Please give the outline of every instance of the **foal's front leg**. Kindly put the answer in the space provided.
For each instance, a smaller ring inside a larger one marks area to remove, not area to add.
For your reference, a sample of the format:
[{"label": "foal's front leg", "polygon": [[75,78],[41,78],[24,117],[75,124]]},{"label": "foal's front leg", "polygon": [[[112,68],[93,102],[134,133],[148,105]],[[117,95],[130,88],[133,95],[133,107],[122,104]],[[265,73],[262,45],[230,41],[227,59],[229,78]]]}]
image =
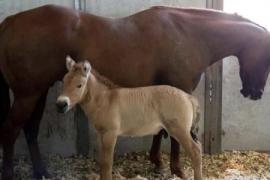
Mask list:
[{"label": "foal's front leg", "polygon": [[107,132],[100,134],[99,135],[99,153],[100,173],[101,180],[112,180],[112,172],[113,160],[114,148],[116,143],[117,137],[117,135],[115,131],[107,131]]}]

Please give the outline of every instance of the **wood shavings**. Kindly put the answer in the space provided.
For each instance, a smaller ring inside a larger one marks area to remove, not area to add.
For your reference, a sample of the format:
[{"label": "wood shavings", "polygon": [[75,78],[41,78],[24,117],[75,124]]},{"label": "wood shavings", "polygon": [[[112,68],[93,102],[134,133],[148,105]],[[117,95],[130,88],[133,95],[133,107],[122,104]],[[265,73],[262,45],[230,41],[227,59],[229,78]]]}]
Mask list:
[{"label": "wood shavings", "polygon": [[[260,153],[252,151],[228,151],[220,154],[211,156],[207,155],[203,155],[203,174],[205,179],[210,180],[263,180],[270,179],[270,155],[265,153]],[[148,159],[149,155],[150,154],[142,152],[143,153],[131,153],[115,157],[115,160],[113,168],[113,179],[116,180],[157,180],[181,180],[177,176],[171,175],[169,167],[169,156],[163,152],[162,156],[166,164],[166,167],[162,174],[156,173],[153,166]],[[51,156],[44,159],[47,164],[48,170],[52,176],[51,180],[82,180],[86,179],[91,180],[99,180],[99,168],[97,163],[93,158],[78,156],[69,157]],[[28,157],[21,156],[16,159],[14,165],[15,165],[14,169],[15,179],[26,180],[32,179],[32,166]],[[189,177],[192,177],[193,172],[189,158],[182,155],[181,160],[185,174]],[[2,163],[2,159],[0,157],[0,163]]]}]

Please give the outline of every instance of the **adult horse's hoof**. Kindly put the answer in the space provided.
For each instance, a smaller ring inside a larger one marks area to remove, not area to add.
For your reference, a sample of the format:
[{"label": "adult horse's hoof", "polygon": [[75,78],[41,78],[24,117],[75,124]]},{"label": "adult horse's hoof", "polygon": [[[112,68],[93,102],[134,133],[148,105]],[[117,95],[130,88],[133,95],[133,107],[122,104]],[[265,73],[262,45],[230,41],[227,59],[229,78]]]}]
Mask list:
[{"label": "adult horse's hoof", "polygon": [[13,180],[13,178],[11,177],[6,177],[2,176],[2,180]]},{"label": "adult horse's hoof", "polygon": [[150,154],[150,160],[155,166],[155,170],[154,168],[155,172],[160,172],[164,171],[165,167],[166,168],[165,164],[160,155],[158,157],[154,156],[151,156]]},{"label": "adult horse's hoof", "polygon": [[3,180],[13,180],[13,173],[8,173],[4,174],[2,171],[2,175],[0,179]]},{"label": "adult horse's hoof", "polygon": [[46,179],[50,179],[51,177],[51,176],[46,170],[44,171],[34,172],[34,176],[33,174],[34,178],[34,179],[41,180]]},{"label": "adult horse's hoof", "polygon": [[183,179],[186,179],[186,177],[184,173],[180,167],[171,166],[170,169],[171,167],[171,174],[174,174],[179,177]]},{"label": "adult horse's hoof", "polygon": [[155,166],[154,171],[155,173],[160,174],[164,174],[166,172],[166,168],[165,165],[161,166],[157,167],[159,166]]}]

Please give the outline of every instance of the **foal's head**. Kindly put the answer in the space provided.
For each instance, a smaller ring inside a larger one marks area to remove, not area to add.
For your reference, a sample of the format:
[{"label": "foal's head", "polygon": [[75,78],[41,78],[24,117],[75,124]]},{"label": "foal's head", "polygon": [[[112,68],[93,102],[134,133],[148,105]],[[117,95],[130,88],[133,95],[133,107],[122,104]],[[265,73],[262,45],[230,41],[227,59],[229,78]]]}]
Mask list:
[{"label": "foal's head", "polygon": [[91,67],[90,63],[87,61],[76,63],[75,62],[71,57],[67,56],[66,59],[66,66],[68,70],[68,73],[64,76],[63,83],[63,89],[60,95],[57,100],[56,104],[59,112],[64,113],[71,109],[74,106],[78,103],[80,103],[84,97],[87,91],[87,85],[89,74],[90,76]]}]

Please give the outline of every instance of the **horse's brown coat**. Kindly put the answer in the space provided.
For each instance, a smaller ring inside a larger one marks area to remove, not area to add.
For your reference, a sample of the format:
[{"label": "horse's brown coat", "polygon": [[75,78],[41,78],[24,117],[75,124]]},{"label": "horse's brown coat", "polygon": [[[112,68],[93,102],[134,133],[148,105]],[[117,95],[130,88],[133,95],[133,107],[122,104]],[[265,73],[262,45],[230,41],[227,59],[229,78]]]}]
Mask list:
[{"label": "horse's brown coat", "polygon": [[[242,94],[253,99],[260,99],[269,72],[270,42],[269,33],[259,26],[243,18],[233,15],[229,15],[221,12],[196,9],[182,9],[163,7],[154,7],[125,18],[115,19],[104,18],[85,13],[81,13],[62,7],[49,5],[19,13],[8,18],[0,25],[0,58],[1,84],[0,95],[8,98],[8,86],[14,92],[15,102],[9,111],[9,100],[5,98],[0,98],[1,110],[1,123],[0,140],[3,144],[3,153],[4,157],[2,178],[9,180],[12,176],[12,160],[14,144],[20,130],[24,128],[34,167],[35,176],[40,177],[48,174],[41,161],[37,140],[39,123],[44,107],[47,90],[56,80],[60,80],[66,71],[64,67],[66,54],[70,54],[73,58],[82,60],[88,59],[97,70],[118,84],[130,87],[158,84],[168,84],[184,90],[190,94],[197,85],[201,75],[208,66],[226,56],[235,55],[239,58],[240,68],[240,75],[243,87]],[[180,176],[178,156],[179,148],[177,143],[172,139],[172,172]],[[151,160],[158,166],[162,166],[162,162],[159,156],[159,146],[161,136],[154,138],[151,154]]]}]

